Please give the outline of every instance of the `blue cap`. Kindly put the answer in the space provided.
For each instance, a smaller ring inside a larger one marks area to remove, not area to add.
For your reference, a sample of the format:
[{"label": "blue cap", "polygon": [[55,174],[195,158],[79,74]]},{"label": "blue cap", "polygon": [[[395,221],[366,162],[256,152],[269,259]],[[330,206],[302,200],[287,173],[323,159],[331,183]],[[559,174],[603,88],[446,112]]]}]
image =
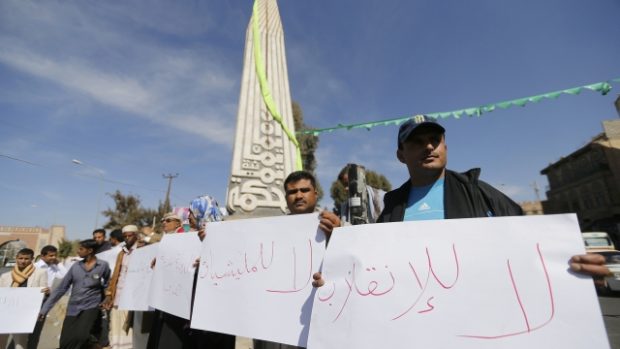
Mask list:
[{"label": "blue cap", "polygon": [[445,129],[433,118],[429,117],[425,115],[416,115],[401,125],[399,129],[398,138],[398,145],[399,145],[406,141],[411,135],[415,131],[424,128],[433,129],[441,133],[445,133]]}]

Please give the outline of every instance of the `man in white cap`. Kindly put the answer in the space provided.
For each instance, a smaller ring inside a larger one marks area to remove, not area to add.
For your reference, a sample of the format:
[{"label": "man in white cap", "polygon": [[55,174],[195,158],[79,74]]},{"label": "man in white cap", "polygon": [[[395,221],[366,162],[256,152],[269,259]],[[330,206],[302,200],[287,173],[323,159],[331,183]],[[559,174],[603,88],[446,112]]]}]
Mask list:
[{"label": "man in white cap", "polygon": [[110,315],[110,325],[109,346],[112,348],[125,348],[132,347],[132,332],[130,326],[126,326],[128,311],[118,309],[118,302],[125,283],[131,253],[137,248],[137,243],[139,232],[137,225],[127,225],[122,228],[123,237],[125,241],[125,245],[119,253],[117,258],[115,267],[108,287],[105,292],[105,299],[103,303],[104,309],[111,310]]}]

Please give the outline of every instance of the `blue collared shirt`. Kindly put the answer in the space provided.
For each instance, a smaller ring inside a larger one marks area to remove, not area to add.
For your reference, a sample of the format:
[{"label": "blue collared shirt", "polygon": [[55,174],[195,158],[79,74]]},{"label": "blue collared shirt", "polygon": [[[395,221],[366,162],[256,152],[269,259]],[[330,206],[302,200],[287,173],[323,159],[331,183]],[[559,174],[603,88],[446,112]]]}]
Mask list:
[{"label": "blue collared shirt", "polygon": [[103,299],[104,290],[107,286],[110,276],[110,269],[108,263],[105,261],[97,259],[93,268],[89,271],[86,270],[84,261],[80,261],[73,264],[63,279],[59,287],[53,291],[49,298],[44,304],[41,310],[41,314],[47,314],[57,301],[73,286],[67,309],[66,316],[76,316],[82,311],[99,307]]}]

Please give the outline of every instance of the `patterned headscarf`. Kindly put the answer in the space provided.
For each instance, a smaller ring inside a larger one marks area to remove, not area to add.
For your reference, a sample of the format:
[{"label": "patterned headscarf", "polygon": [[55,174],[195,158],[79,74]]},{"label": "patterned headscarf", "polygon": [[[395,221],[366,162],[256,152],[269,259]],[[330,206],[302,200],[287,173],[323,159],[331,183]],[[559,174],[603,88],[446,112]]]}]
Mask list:
[{"label": "patterned headscarf", "polygon": [[189,217],[190,211],[189,207],[175,207],[172,209],[172,213],[176,214],[181,220],[181,227],[180,227],[175,231],[178,233],[186,232],[191,230],[189,224]]},{"label": "patterned headscarf", "polygon": [[223,217],[222,213],[216,200],[212,197],[208,195],[204,195],[193,199],[190,203],[190,209],[198,221],[198,226],[203,227],[208,222],[221,221]]},{"label": "patterned headscarf", "polygon": [[172,210],[172,212],[181,218],[181,222],[182,224],[186,224],[189,220],[189,208],[187,207],[174,207]]}]

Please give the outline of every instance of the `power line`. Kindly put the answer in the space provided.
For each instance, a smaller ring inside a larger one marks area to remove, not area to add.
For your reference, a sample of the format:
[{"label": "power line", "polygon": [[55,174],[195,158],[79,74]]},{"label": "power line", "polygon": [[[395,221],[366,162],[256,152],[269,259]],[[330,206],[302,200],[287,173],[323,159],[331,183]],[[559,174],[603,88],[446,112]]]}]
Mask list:
[{"label": "power line", "polygon": [[[104,182],[139,188],[156,192],[163,192],[163,190],[150,188],[139,185],[134,184],[106,178],[102,176],[96,176],[87,174],[83,174],[77,173],[78,176],[96,178]],[[29,161],[15,157],[4,154],[0,154],[0,157],[8,158],[8,159],[16,161],[21,162],[34,166],[51,169],[51,167]]]},{"label": "power line", "polygon": [[17,161],[29,164],[35,166],[41,166],[41,165],[34,163],[21,159],[7,155],[3,154],[0,154],[0,156],[16,161]]}]

